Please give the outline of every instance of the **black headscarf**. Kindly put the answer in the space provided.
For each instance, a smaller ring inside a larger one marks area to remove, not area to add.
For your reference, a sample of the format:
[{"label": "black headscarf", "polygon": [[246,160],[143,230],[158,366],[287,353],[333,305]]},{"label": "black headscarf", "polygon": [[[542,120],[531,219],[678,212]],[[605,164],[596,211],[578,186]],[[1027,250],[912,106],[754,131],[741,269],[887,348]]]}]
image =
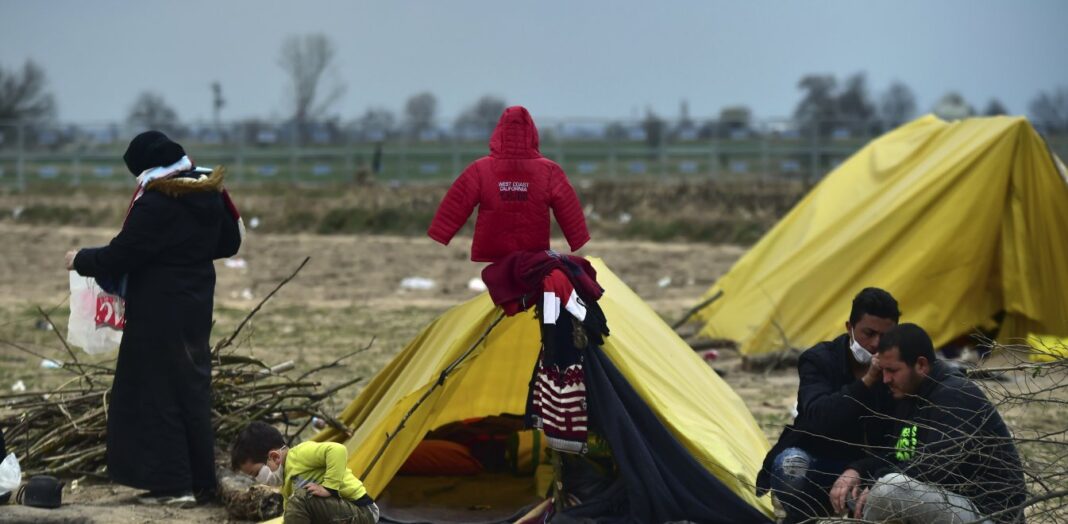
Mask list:
[{"label": "black headscarf", "polygon": [[130,143],[123,157],[128,168],[133,175],[137,176],[147,169],[170,165],[180,160],[186,153],[180,144],[172,141],[162,132],[153,130],[144,132],[136,136]]}]

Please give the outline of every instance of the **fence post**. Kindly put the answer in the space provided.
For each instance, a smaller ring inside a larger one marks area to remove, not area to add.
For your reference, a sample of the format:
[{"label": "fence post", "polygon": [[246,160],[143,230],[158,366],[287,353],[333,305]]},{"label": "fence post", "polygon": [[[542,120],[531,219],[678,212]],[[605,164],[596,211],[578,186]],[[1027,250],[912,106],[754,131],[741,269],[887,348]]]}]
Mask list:
[{"label": "fence post", "polygon": [[235,179],[238,181],[245,181],[246,177],[245,164],[245,145],[246,125],[243,121],[233,125],[236,132],[236,152],[235,159],[236,175]]},{"label": "fence post", "polygon": [[24,192],[26,188],[25,161],[25,124],[21,121],[17,123],[17,134],[18,138],[17,143],[17,159],[16,163],[17,181],[17,187],[20,192]]},{"label": "fence post", "polygon": [[73,177],[71,183],[71,185],[75,187],[80,186],[82,155],[85,146],[78,146],[75,150],[72,161]]},{"label": "fence post", "polygon": [[294,122],[293,127],[294,130],[291,134],[290,170],[291,181],[295,186],[299,180],[297,172],[297,162],[299,135],[303,131],[301,123]]},{"label": "fence post", "polygon": [[806,181],[806,185],[812,184],[819,176],[819,154],[818,150],[819,146],[819,135],[820,123],[817,120],[810,125],[811,140],[810,149],[810,161],[809,180]]}]

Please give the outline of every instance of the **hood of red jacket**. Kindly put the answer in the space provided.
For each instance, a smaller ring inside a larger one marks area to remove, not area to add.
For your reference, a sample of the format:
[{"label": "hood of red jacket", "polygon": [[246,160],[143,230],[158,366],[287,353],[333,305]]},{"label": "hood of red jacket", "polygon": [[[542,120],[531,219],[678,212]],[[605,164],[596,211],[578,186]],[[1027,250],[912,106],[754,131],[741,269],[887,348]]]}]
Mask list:
[{"label": "hood of red jacket", "polygon": [[540,157],[538,132],[533,120],[528,111],[523,106],[511,106],[504,110],[490,139],[490,145],[491,156],[498,158],[509,158],[513,159],[534,158]]}]

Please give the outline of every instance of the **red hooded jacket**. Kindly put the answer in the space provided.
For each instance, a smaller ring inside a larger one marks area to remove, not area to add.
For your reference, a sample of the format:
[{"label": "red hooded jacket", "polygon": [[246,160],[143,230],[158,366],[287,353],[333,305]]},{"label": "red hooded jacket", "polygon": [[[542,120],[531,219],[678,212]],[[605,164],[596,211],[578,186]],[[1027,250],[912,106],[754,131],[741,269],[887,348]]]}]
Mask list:
[{"label": "red hooded jacket", "polygon": [[551,208],[573,252],[581,248],[590,238],[580,203],[564,172],[558,164],[540,155],[537,129],[528,111],[519,105],[505,109],[490,139],[490,155],[477,160],[467,167],[452,185],[443,199],[428,230],[430,238],[446,245],[466,222],[477,204],[479,208],[471,251],[471,260],[481,262],[495,262],[513,252],[549,249],[550,225],[549,212]]}]

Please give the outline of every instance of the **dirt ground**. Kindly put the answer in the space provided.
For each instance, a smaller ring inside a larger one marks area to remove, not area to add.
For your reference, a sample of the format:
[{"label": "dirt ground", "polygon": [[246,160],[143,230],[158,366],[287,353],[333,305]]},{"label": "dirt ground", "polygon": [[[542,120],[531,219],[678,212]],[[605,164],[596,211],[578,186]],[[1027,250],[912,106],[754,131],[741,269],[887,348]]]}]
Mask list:
[{"label": "dirt ground", "polygon": [[[298,369],[310,369],[375,340],[372,348],[338,369],[328,370],[321,375],[324,388],[358,376],[370,378],[428,322],[446,309],[478,294],[467,285],[480,274],[481,265],[469,261],[470,238],[456,238],[450,246],[441,246],[426,238],[358,235],[264,234],[252,229],[237,260],[217,262],[216,320],[215,339],[229,334],[246,313],[307,257],[312,258],[302,272],[267,304],[241,338],[241,350],[272,364],[294,359]],[[63,332],[67,321],[68,278],[62,264],[65,250],[106,243],[114,232],[110,229],[0,223],[0,341],[17,342],[51,358],[63,357],[55,334],[40,322],[37,306],[50,312]],[[669,323],[698,301],[703,292],[746,251],[740,246],[603,240],[594,240],[579,253],[599,257]],[[134,490],[84,478],[68,480],[61,510],[48,511],[9,506],[0,509],[0,520],[66,522],[196,522],[228,520],[222,507],[212,506],[183,511],[137,506]],[[744,400],[770,440],[789,419],[798,378],[793,370],[754,373],[742,371],[739,358],[727,349],[713,364]],[[0,350],[0,386],[5,392],[20,380],[31,391],[56,384],[63,378],[59,370],[41,368],[41,359],[6,347]],[[340,411],[358,393],[361,383],[340,391],[327,405],[332,412]],[[418,276],[434,281],[430,289],[405,289],[403,279]]]},{"label": "dirt ground", "polygon": [[[255,316],[241,348],[271,364],[295,359],[298,369],[319,365],[374,340],[373,348],[342,368],[322,373],[324,388],[356,376],[370,377],[428,322],[446,309],[479,294],[467,285],[479,275],[482,265],[469,261],[470,238],[458,237],[447,247],[425,238],[386,236],[324,236],[305,234],[260,234],[252,230],[240,254],[241,268],[217,262],[216,338],[230,333],[243,316],[309,255],[310,263]],[[0,261],[0,340],[16,341],[48,357],[62,358],[56,335],[39,324],[38,307],[50,312],[62,332],[66,328],[68,284],[62,256],[66,250],[106,243],[114,233],[111,229],[0,224],[0,245],[5,246]],[[697,301],[702,293],[745,252],[741,246],[594,240],[579,253],[599,257],[669,322],[675,320]],[[218,507],[181,511],[136,506],[134,490],[82,478],[74,489],[69,481],[64,494],[65,508],[44,514],[24,507],[9,516],[67,521],[129,522],[226,520],[225,512]],[[763,425],[785,419],[796,380],[792,373],[779,373],[766,377],[733,371],[738,361],[726,353],[716,367],[723,367],[731,384],[751,405]],[[32,390],[61,381],[58,370],[41,368],[40,359],[6,347],[0,351],[0,386],[6,390],[19,380]],[[341,391],[329,404],[337,412],[360,391],[360,383]],[[404,289],[400,283],[410,276],[433,280],[433,288],[423,290]]]}]

